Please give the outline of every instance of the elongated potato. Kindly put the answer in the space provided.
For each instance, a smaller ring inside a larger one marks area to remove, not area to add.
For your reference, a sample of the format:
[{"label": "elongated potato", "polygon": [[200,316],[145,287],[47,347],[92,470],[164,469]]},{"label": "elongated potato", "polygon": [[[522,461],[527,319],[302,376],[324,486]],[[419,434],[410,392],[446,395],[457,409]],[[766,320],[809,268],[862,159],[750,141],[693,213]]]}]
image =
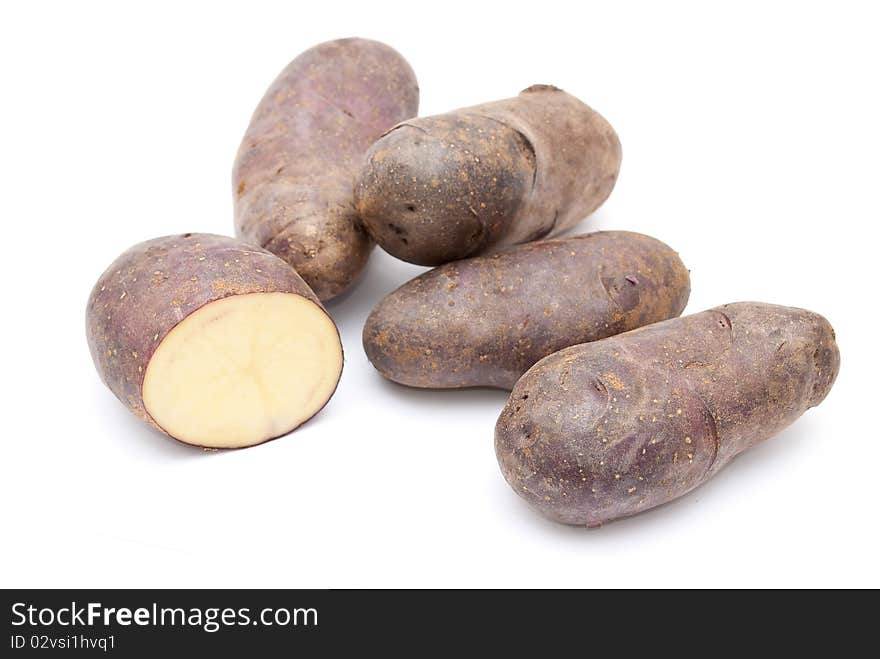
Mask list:
[{"label": "elongated potato", "polygon": [[421,275],[390,294],[371,313],[362,332],[366,356],[385,377],[410,386],[436,388],[488,386],[510,389],[519,377],[538,360],[566,346],[595,340],[679,315],[686,305],[690,289],[688,272],[676,253],[664,244],[648,236],[627,232],[600,232],[568,238],[534,242],[491,255],[450,263]]},{"label": "elongated potato", "polygon": [[839,355],[832,327],[821,315],[799,309],[745,301],[663,322],[593,343],[566,348],[540,361],[518,381],[496,425],[495,446],[502,472],[513,489],[543,514],[563,523],[592,526],[649,509],[679,497],[708,480],[739,453],[779,432],[826,397],[838,373]]},{"label": "elongated potato", "polygon": [[128,249],[101,275],[90,296],[85,320],[90,350],[99,375],[115,396],[140,418],[181,442],[212,448],[246,447],[286,434],[316,414],[332,396],[342,371],[342,348],[336,327],[314,294],[290,266],[272,254],[231,238],[207,234],[186,234],[153,239]]},{"label": "elongated potato", "polygon": [[356,209],[370,232],[382,248],[402,260],[431,266],[485,253],[493,248],[541,239],[570,228],[598,208],[610,194],[618,174],[622,153],[617,135],[605,119],[576,98],[552,86],[536,85],[509,99],[466,108],[441,115],[404,121],[370,147],[355,186]]},{"label": "elongated potato", "polygon": [[368,146],[393,125],[418,113],[418,87],[414,73],[406,61],[394,50],[379,42],[361,39],[343,39],[322,43],[302,53],[287,66],[269,88],[257,108],[242,141],[233,170],[236,232],[242,238],[267,249],[291,264],[323,302],[344,292],[364,269],[373,244],[355,214],[353,203],[353,177]]}]

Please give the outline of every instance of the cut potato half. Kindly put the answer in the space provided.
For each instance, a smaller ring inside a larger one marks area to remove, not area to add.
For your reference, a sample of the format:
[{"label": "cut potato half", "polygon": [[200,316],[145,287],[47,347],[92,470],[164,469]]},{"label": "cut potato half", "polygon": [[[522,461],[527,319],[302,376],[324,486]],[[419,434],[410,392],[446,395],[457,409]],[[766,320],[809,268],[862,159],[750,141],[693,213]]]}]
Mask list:
[{"label": "cut potato half", "polygon": [[183,442],[211,448],[236,448],[254,445],[290,432],[317,413],[332,396],[341,374],[343,359],[341,343],[335,324],[320,306],[298,294],[270,292],[235,295],[210,302],[183,319],[162,340],[147,366],[142,391],[145,410],[166,433]]}]

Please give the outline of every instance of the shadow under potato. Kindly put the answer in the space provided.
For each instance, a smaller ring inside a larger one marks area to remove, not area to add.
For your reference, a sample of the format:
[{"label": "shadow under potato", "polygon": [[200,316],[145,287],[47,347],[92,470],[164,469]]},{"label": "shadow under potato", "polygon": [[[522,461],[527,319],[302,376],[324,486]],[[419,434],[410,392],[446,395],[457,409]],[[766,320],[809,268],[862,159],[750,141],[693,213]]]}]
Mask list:
[{"label": "shadow under potato", "polygon": [[104,420],[109,428],[112,440],[120,449],[136,459],[147,456],[154,458],[179,460],[215,454],[217,450],[207,450],[175,440],[152,426],[143,423],[125,407],[121,406],[101,387],[94,386],[94,393],[95,416]]},{"label": "shadow under potato", "polygon": [[[498,409],[492,414],[496,416],[502,410],[510,395],[509,391],[503,389],[487,387],[474,387],[450,389],[432,389],[412,387],[391,381],[383,377],[377,372],[373,372],[373,378],[378,387],[394,396],[406,404],[418,405],[430,411],[440,411],[446,414],[460,410],[467,410],[477,408],[484,408],[488,403],[493,405]],[[486,440],[491,440],[491,434]]]}]

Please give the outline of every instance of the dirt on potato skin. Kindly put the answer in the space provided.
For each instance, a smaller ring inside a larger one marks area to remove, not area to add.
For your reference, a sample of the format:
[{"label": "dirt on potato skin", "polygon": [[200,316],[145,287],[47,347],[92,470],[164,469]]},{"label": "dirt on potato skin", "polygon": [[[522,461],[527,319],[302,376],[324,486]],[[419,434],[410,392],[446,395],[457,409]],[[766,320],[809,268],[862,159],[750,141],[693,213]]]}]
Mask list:
[{"label": "dirt on potato skin", "polygon": [[513,247],[493,255],[472,258],[438,267],[408,282],[382,300],[370,314],[363,330],[363,345],[370,362],[387,378],[412,387],[449,388],[484,386],[511,389],[519,377],[540,359],[564,347],[602,338],[681,314],[691,291],[688,271],[676,253],[659,240],[637,233],[613,231],[540,241]]},{"label": "dirt on potato skin", "polygon": [[257,107],[241,143],[233,169],[232,178],[236,235],[271,251],[292,265],[323,302],[340,294],[354,282],[365,266],[374,244],[358,219],[353,202],[353,177],[368,146],[386,130],[417,113],[419,92],[415,76],[407,62],[394,50],[379,42],[355,38],[324,42],[300,54],[276,78]]},{"label": "dirt on potato skin", "polygon": [[737,454],[779,432],[825,398],[837,375],[840,359],[832,327],[823,316],[801,309],[744,301],[662,322],[593,343],[570,347],[541,360],[518,381],[496,425],[495,448],[501,469],[510,486],[535,509],[558,522],[592,527],[669,502],[707,481]]},{"label": "dirt on potato skin", "polygon": [[482,254],[496,248],[549,237],[570,228],[597,209],[610,196],[621,164],[621,145],[613,128],[602,116],[570,94],[549,85],[534,85],[516,97],[453,111],[446,114],[408,120],[396,126],[371,146],[355,183],[355,202],[359,214],[371,235],[389,253],[408,262],[433,266]]},{"label": "dirt on potato skin", "polygon": [[166,434],[147,412],[142,397],[143,382],[150,359],[164,338],[179,322],[208,303],[230,296],[254,293],[280,292],[300,295],[324,309],[318,298],[288,264],[267,251],[232,238],[210,234],[187,233],[156,238],[133,246],[117,258],[98,279],[89,296],[86,313],[86,331],[89,348],[99,376],[116,397],[141,419]]}]

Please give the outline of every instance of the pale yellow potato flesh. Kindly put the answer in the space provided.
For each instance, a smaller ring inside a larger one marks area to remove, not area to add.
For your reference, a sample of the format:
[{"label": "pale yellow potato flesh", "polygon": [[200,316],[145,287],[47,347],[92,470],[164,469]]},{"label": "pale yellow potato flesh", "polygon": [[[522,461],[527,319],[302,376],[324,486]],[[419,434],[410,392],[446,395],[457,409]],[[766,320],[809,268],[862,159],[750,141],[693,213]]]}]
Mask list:
[{"label": "pale yellow potato flesh", "polygon": [[341,343],[334,323],[318,305],[299,295],[274,292],[231,296],[207,304],[178,323],[161,342],[148,364],[142,391],[145,407],[155,422],[171,436],[183,442],[211,448],[234,448],[254,445],[289,432],[318,412],[334,392],[341,372],[343,360]]}]

